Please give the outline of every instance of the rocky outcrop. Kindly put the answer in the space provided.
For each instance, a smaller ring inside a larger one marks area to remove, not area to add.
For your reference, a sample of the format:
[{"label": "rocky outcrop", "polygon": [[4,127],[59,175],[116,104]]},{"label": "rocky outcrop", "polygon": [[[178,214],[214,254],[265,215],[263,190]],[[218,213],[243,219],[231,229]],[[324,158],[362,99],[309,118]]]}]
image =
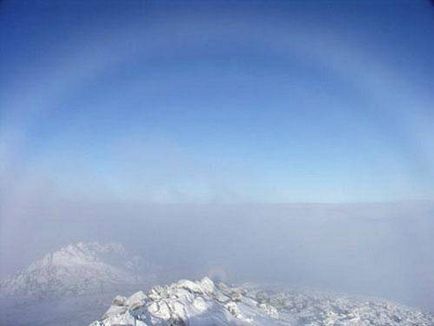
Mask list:
[{"label": "rocky outcrop", "polygon": [[152,289],[146,294],[142,292],[138,292],[129,297],[115,297],[112,305],[99,321],[96,321],[89,326],[112,326],[129,325],[133,326],[158,325],[313,325],[434,325],[434,316],[390,302],[380,301],[368,301],[351,298],[315,293],[287,292],[269,292],[251,287],[230,287],[222,283],[215,284],[208,277],[196,282],[185,280],[166,286],[159,286]]},{"label": "rocky outcrop", "polygon": [[142,326],[147,325],[226,325],[230,323],[248,323],[259,317],[266,318],[275,318],[276,314],[269,313],[267,310],[249,311],[248,306],[256,304],[252,301],[246,302],[243,289],[227,287],[223,284],[216,284],[207,277],[199,281],[182,280],[168,286],[158,286],[153,288],[146,294],[138,292],[127,298],[115,298],[112,305],[100,321],[93,322],[92,326],[132,325]]}]

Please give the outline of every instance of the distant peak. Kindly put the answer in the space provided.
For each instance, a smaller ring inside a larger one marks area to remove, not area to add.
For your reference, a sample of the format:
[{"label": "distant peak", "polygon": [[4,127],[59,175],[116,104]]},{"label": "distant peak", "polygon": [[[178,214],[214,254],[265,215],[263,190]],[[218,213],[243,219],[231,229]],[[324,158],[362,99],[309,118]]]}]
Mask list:
[{"label": "distant peak", "polygon": [[19,295],[35,297],[44,297],[53,294],[82,294],[96,291],[103,292],[115,286],[143,283],[145,278],[152,279],[152,271],[155,267],[137,256],[132,255],[119,243],[80,242],[67,245],[53,252],[47,254],[42,258],[34,262],[27,268],[10,278],[0,282],[0,288],[3,295]]}]

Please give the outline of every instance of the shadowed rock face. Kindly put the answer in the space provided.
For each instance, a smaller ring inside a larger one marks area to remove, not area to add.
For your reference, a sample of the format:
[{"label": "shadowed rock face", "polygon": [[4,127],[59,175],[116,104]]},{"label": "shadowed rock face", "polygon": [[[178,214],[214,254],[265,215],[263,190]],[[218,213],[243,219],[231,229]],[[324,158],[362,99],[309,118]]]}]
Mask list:
[{"label": "shadowed rock face", "polygon": [[377,300],[365,300],[314,292],[301,291],[295,292],[291,291],[279,292],[262,290],[252,286],[236,287],[230,287],[222,283],[216,284],[207,277],[199,281],[182,280],[167,286],[158,286],[153,288],[146,294],[141,291],[134,294],[129,298],[117,296],[113,301],[112,305],[99,321],[94,322],[89,326],[103,326],[134,325],[139,326],[154,325],[333,325],[434,325],[434,316],[390,302]]}]

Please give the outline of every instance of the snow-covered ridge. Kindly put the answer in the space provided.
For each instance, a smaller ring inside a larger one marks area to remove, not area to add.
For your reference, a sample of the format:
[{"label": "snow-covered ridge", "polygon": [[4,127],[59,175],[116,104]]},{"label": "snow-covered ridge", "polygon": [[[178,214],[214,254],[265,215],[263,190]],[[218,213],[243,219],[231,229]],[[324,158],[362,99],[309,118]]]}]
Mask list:
[{"label": "snow-covered ridge", "polygon": [[216,284],[208,278],[195,282],[183,280],[164,287],[159,286],[152,289],[146,294],[140,291],[127,298],[119,295],[114,299],[112,305],[99,321],[94,322],[89,326],[108,326],[133,325],[137,326],[156,325],[319,325],[434,325],[434,316],[423,312],[386,301],[368,301],[323,294],[284,292],[269,292],[250,287],[230,287],[222,283]]},{"label": "snow-covered ridge", "polygon": [[95,242],[88,243],[81,242],[69,245],[45,256],[41,259],[33,263],[27,268],[8,279],[0,282],[0,292],[2,296],[7,296],[37,298],[56,296],[74,295],[96,293],[100,293],[129,284],[140,284],[144,282],[143,276],[146,272],[149,278],[150,266],[144,263],[140,258],[130,255],[122,245],[114,243],[102,244]]}]

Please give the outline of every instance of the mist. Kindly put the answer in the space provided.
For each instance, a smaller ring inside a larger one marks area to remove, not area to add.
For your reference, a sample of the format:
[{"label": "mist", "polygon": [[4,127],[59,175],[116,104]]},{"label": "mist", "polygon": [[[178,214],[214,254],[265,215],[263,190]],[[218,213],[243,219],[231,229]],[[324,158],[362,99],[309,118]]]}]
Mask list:
[{"label": "mist", "polygon": [[[38,284],[40,292],[58,283],[66,303],[57,302],[61,313],[66,306],[72,314],[63,316],[69,321],[75,318],[74,304],[79,303],[81,311],[88,309],[80,296],[69,296],[70,289],[81,290],[80,272],[85,264],[97,282],[102,274],[118,275],[117,282],[130,272],[103,262],[94,270],[93,252],[83,258],[75,247],[62,256],[60,264],[43,263],[39,274],[25,268],[48,253],[78,242],[119,243],[156,267],[158,277],[144,287],[206,276],[230,284],[256,284],[281,289],[309,289],[365,297],[381,298],[434,312],[434,100],[434,36],[432,6],[427,2],[402,2],[264,1],[241,2],[233,1],[177,2],[155,1],[67,1],[61,3],[45,0],[30,2],[3,1],[0,5],[0,200],[0,279],[13,290],[29,290],[36,302],[29,320],[40,314],[32,282]],[[86,311],[94,321],[110,302],[106,291],[101,311]],[[10,310],[13,321],[21,314],[19,305]],[[49,314],[52,297],[47,296],[43,309]],[[23,270],[26,277],[8,278]],[[60,283],[69,267],[69,280]],[[55,275],[48,282],[45,274]]]},{"label": "mist", "polygon": [[71,202],[59,200],[51,203],[20,207],[21,214],[9,223],[1,226],[9,232],[2,232],[1,270],[3,275],[13,273],[48,252],[79,241],[119,242],[148,260],[162,267],[161,279],[172,281],[181,278],[198,278],[206,275],[230,282],[255,282],[292,288],[313,288],[364,296],[372,296],[385,298],[410,305],[432,310],[434,299],[434,263],[432,256],[434,245],[434,204],[430,202],[403,202],[348,204],[191,204],[153,204],[102,202]]}]

